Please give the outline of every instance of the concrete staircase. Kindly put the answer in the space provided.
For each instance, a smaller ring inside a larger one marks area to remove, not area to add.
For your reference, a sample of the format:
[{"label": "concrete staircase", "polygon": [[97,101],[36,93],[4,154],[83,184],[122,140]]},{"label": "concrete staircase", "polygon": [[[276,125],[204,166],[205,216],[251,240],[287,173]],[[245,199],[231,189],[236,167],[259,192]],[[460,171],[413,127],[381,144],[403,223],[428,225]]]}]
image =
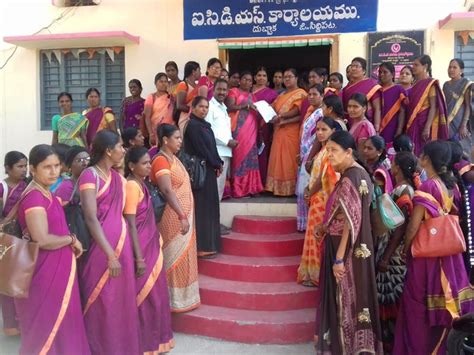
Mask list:
[{"label": "concrete staircase", "polygon": [[216,259],[199,260],[201,307],[191,312],[172,316],[174,331],[246,343],[275,344],[288,344],[312,341],[314,333],[315,312],[318,296],[317,290],[296,284],[296,273],[303,245],[304,235],[296,233],[296,219],[289,217],[234,216],[231,235],[222,236],[222,252]]}]

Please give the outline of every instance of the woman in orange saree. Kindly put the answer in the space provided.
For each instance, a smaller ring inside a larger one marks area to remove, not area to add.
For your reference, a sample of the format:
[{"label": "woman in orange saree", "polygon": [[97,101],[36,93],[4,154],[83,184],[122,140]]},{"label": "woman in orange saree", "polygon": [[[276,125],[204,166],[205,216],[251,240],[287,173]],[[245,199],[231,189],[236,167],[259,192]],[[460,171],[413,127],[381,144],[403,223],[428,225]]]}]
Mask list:
[{"label": "woman in orange saree", "polygon": [[181,147],[182,138],[179,129],[175,126],[164,124],[159,129],[160,151],[152,163],[151,181],[157,185],[166,198],[167,202],[163,216],[158,225],[163,241],[163,253],[172,312],[185,312],[197,308],[200,304],[197,262],[196,232],[194,218],[194,201],[190,183],[189,175],[180,161],[175,155]]},{"label": "woman in orange saree", "polygon": [[322,240],[316,240],[314,232],[317,226],[322,225],[327,201],[335,186],[338,178],[335,172],[329,163],[325,146],[328,139],[336,130],[337,124],[332,118],[324,117],[318,121],[316,128],[316,136],[322,147],[314,159],[309,183],[305,190],[304,196],[309,205],[308,219],[302,256],[297,276],[297,282],[307,286],[319,286],[319,275],[321,260],[321,254]]},{"label": "woman in orange saree", "polygon": [[155,77],[155,84],[157,91],[147,96],[144,106],[144,111],[145,123],[151,146],[156,144],[156,130],[159,125],[164,123],[171,124],[175,124],[172,117],[173,107],[173,101],[170,94],[168,92],[168,76],[164,73],[158,73]]},{"label": "woman in orange saree", "polygon": [[273,120],[274,128],[273,141],[270,154],[266,184],[265,189],[279,196],[291,196],[295,194],[297,173],[298,167],[297,156],[299,152],[300,107],[307,94],[304,90],[299,88],[297,84],[298,77],[295,69],[289,68],[284,73],[284,83],[287,90],[283,93],[279,95],[272,105],[277,113]]}]

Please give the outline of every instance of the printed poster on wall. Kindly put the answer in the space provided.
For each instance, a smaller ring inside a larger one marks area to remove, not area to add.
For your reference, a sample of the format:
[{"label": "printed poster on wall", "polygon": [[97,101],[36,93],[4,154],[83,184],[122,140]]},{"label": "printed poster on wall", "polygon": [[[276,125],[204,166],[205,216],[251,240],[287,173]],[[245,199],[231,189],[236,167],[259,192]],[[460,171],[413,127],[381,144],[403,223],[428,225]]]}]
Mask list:
[{"label": "printed poster on wall", "polygon": [[376,32],[378,0],[324,0],[320,1],[312,0],[183,0],[184,12],[184,39],[215,39],[255,37],[266,37],[357,32]]},{"label": "printed poster on wall", "polygon": [[390,32],[368,33],[368,52],[370,74],[372,78],[378,79],[378,66],[383,62],[391,62],[395,67],[397,80],[402,68],[406,65],[412,65],[415,58],[423,54],[424,48],[424,31],[408,31],[404,32]]}]

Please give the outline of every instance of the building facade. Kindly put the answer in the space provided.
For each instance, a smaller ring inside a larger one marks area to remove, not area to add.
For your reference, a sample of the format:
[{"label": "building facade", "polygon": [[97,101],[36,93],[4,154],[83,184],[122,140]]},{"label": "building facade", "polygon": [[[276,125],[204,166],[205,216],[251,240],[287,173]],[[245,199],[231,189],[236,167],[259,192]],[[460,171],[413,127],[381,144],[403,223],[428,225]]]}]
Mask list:
[{"label": "building facade", "polygon": [[[123,95],[128,95],[127,82],[134,77],[140,79],[144,87],[144,95],[154,91],[153,75],[164,70],[165,63],[170,60],[177,61],[182,78],[184,63],[190,59],[199,62],[204,73],[208,58],[218,57],[228,66],[243,69],[246,49],[256,49],[262,38],[248,38],[241,40],[221,38],[209,40],[183,40],[183,0],[3,0],[0,4],[0,36],[3,40],[0,45],[0,157],[10,150],[28,151],[35,144],[51,142],[50,119],[57,111],[56,95],[65,90],[73,93],[75,110],[85,109],[85,88],[96,87],[102,91],[102,104],[118,110]],[[474,20],[472,16],[472,0],[401,0],[397,2],[389,0],[378,0],[377,32],[416,30],[424,31],[424,51],[433,58],[433,76],[444,82],[447,78],[447,66],[451,57],[460,56],[466,59],[466,75],[474,78],[474,31]],[[284,67],[291,63],[293,53],[302,49],[302,58],[297,53],[293,61],[313,55],[310,62],[329,67],[331,71],[342,71],[354,56],[367,57],[367,33],[338,34],[262,39],[271,43],[261,50],[257,65],[265,65],[265,55],[269,55],[271,47],[290,47],[280,65]]]}]

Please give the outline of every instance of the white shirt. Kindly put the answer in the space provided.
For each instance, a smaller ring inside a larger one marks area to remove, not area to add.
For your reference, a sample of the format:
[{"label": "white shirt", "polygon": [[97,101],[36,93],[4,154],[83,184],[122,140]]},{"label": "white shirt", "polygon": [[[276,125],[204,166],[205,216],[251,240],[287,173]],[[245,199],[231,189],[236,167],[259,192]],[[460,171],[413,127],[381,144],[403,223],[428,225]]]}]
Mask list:
[{"label": "white shirt", "polygon": [[219,153],[220,157],[232,157],[232,149],[227,146],[228,142],[232,139],[231,126],[231,120],[228,114],[226,105],[224,103],[220,103],[213,97],[209,103],[209,110],[207,115],[204,119],[210,124],[216,140],[218,153]]}]

